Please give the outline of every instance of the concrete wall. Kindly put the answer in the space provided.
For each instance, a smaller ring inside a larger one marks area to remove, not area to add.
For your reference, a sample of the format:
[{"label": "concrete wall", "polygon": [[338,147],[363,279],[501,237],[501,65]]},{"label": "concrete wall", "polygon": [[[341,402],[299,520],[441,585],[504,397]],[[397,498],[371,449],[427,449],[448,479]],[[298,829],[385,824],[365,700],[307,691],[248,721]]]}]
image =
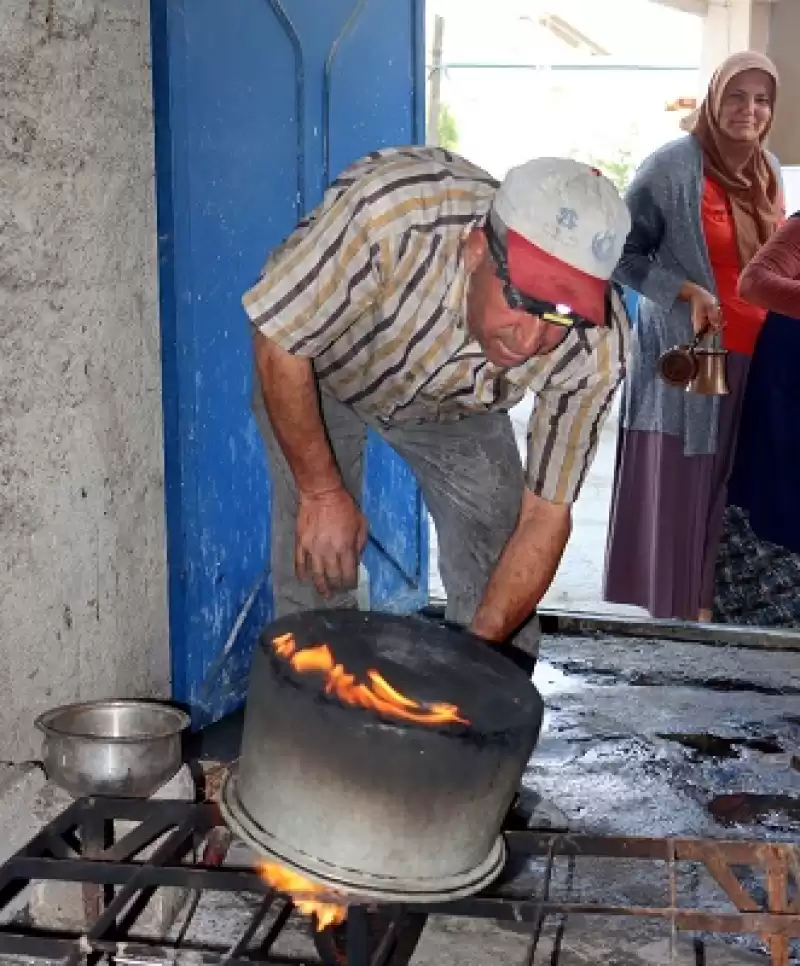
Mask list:
[{"label": "concrete wall", "polygon": [[[711,76],[722,61],[730,54],[738,51],[750,49],[766,52],[769,45],[773,12],[777,6],[786,7],[800,4],[800,0],[706,0],[689,0],[694,6],[693,11],[703,19],[703,33],[701,65],[698,81],[698,96],[704,96]],[[671,7],[682,7],[684,0],[655,0]]]},{"label": "concrete wall", "polygon": [[[710,0],[705,4],[700,0],[690,0],[699,4],[698,12],[704,19],[702,60],[698,93],[700,97],[704,95],[712,72],[729,54],[739,50],[750,49],[766,52],[777,66],[781,80],[780,99],[769,144],[784,166],[800,164],[800,126],[797,122],[797,105],[800,100],[800,62],[797,57],[797,48],[800,37],[800,0]],[[656,0],[671,6],[680,6],[683,0]]]},{"label": "concrete wall", "polygon": [[704,96],[712,75],[721,62],[731,53],[751,48],[754,23],[754,0],[709,0],[704,22],[703,38],[699,82],[699,96]]},{"label": "concrete wall", "polygon": [[163,469],[154,213],[153,141],[146,0],[0,0],[0,346],[0,761],[20,760],[38,753],[32,723],[37,712],[64,701],[113,696],[163,696],[169,692],[163,503]]},{"label": "concrete wall", "polygon": [[800,124],[798,118],[800,107],[800,60],[797,55],[800,44],[800,0],[780,0],[772,5],[767,52],[779,69],[781,80],[781,88],[779,105],[770,139],[770,145],[784,165],[800,165]]}]

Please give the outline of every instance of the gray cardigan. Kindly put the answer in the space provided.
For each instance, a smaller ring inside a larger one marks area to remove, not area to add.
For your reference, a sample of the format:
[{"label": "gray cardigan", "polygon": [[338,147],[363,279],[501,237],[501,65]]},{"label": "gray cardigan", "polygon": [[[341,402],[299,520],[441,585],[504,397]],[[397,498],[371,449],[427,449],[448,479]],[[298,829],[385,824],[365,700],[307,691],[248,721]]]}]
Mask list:
[{"label": "gray cardigan", "polygon": [[[657,374],[657,358],[668,348],[691,341],[693,334],[688,304],[676,298],[686,279],[717,294],[701,221],[701,203],[703,187],[702,152],[693,136],[685,136],[662,147],[641,164],[626,196],[633,224],[614,278],[642,295],[632,339],[630,364],[622,399],[621,422],[626,429],[655,431],[683,438],[686,456],[716,453],[719,398],[699,396],[665,384]],[[770,156],[779,173],[778,161]]]}]

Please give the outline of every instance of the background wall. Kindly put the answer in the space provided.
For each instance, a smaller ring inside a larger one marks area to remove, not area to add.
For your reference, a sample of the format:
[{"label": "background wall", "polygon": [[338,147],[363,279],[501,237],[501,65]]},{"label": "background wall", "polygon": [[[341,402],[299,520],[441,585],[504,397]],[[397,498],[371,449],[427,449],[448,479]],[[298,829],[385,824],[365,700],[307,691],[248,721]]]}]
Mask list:
[{"label": "background wall", "polygon": [[0,761],[20,760],[37,752],[32,720],[39,711],[65,701],[112,696],[165,696],[169,686],[163,507],[163,463],[154,217],[153,150],[147,0],[0,0],[0,426]]},{"label": "background wall", "polygon": [[800,0],[781,0],[770,6],[770,25],[767,52],[779,69],[781,80],[780,103],[770,137],[770,146],[775,152],[783,165],[800,165],[800,125],[798,121],[798,99],[800,95],[800,61],[797,56],[800,39]]}]

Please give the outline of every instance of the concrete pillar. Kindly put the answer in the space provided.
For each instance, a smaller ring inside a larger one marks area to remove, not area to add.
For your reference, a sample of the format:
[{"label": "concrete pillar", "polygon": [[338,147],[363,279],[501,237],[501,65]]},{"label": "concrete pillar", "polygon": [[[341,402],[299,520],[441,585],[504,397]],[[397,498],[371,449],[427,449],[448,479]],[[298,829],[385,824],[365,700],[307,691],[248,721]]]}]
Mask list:
[{"label": "concrete pillar", "polygon": [[699,83],[701,96],[705,93],[710,79],[717,66],[731,53],[751,48],[753,10],[756,5],[752,0],[710,0],[704,24]]},{"label": "concrete pillar", "polygon": [[797,105],[800,100],[800,63],[796,56],[797,44],[800,37],[800,0],[710,0],[704,19],[702,58],[699,80],[700,96],[704,94],[711,75],[718,64],[729,54],[740,50],[751,49],[767,53],[776,64],[781,78],[781,90],[779,106],[770,140],[770,147],[777,155],[783,165],[800,165],[800,127],[797,123]]},{"label": "concrete pillar", "polygon": [[161,390],[154,185],[153,128],[147,0],[1,0],[0,11],[1,150],[0,155],[0,685],[0,762],[35,759],[40,748],[32,722],[38,712],[69,701],[116,697],[161,697],[169,694],[169,654],[166,593]]},{"label": "concrete pillar", "polygon": [[774,3],[770,0],[755,0],[752,6],[750,22],[750,38],[749,49],[766,52],[768,48],[770,31],[772,10]]},{"label": "concrete pillar", "polygon": [[800,40],[800,0],[779,0],[771,5],[768,41],[766,51],[778,68],[781,82],[780,100],[770,140],[770,146],[780,160],[782,165],[800,165],[800,125],[798,121],[798,106],[800,102],[800,62],[797,56],[798,44]]}]

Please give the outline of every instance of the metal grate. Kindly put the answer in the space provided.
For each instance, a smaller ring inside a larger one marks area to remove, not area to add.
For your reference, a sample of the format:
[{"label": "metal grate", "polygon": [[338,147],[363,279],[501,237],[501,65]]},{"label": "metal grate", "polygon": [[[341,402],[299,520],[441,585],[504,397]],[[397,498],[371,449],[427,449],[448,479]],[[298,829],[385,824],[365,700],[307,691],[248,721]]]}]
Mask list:
[{"label": "metal grate", "polygon": [[[215,804],[96,798],[74,803],[0,869],[0,912],[7,912],[31,883],[50,879],[82,884],[87,927],[83,933],[53,932],[14,920],[0,925],[0,954],[52,960],[72,964],[109,957],[123,964],[176,963],[183,951],[205,966],[250,966],[254,963],[314,966],[400,966],[407,963],[428,913],[530,924],[532,964],[543,922],[547,917],[591,914],[661,919],[675,936],[679,931],[757,935],[767,943],[774,966],[788,966],[792,939],[800,937],[800,847],[791,843],[631,837],[608,837],[538,831],[506,832],[510,858],[500,880],[476,897],[438,905],[350,907],[346,927],[316,935],[317,959],[276,954],[275,946],[292,918],[300,917],[290,898],[272,891],[251,867],[223,866],[225,830]],[[196,899],[205,892],[248,893],[262,897],[236,942],[220,945],[188,942],[185,927],[174,941],[131,938],[131,931],[158,888],[192,889]],[[614,876],[596,875],[597,862],[647,862],[664,883],[664,902],[642,906],[582,892],[579,869],[584,861],[594,865],[593,881],[610,891]],[[688,868],[695,882],[700,868],[715,891],[715,902],[699,907],[697,890],[689,890],[689,905],[680,874]],[[112,834],[115,822],[131,822],[136,826],[115,843]],[[195,851],[205,842],[205,864],[194,860]],[[140,855],[155,844],[146,860]],[[561,894],[555,887],[563,879]]]}]

